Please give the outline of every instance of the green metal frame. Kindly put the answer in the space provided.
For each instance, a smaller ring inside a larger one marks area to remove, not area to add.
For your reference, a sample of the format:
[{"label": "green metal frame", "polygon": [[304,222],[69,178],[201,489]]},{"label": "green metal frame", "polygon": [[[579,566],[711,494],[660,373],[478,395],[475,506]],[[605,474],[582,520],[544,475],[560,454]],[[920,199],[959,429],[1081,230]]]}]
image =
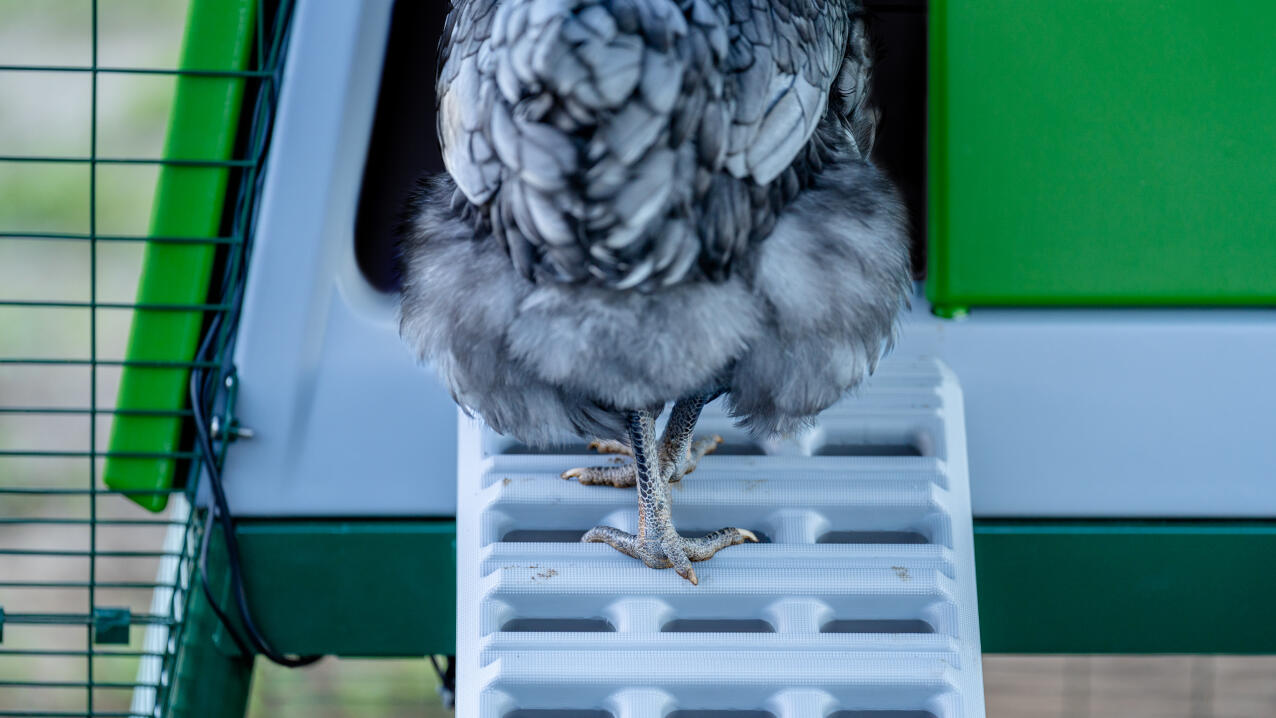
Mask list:
[{"label": "green metal frame", "polygon": [[128,363],[123,369],[103,480],[114,489],[152,491],[131,495],[134,501],[157,512],[166,507],[169,495],[161,490],[173,487],[184,416],[181,412],[187,405],[187,382],[207,310],[225,311],[226,307],[205,305],[218,243],[206,241],[218,237],[224,218],[231,167],[249,164],[233,160],[245,82],[242,75],[248,68],[252,54],[257,0],[192,0],[180,66],[185,71],[214,71],[213,75],[185,74],[178,77],[164,157],[177,159],[164,164],[158,180],[151,229],[152,240],[147,243],[127,351]]}]

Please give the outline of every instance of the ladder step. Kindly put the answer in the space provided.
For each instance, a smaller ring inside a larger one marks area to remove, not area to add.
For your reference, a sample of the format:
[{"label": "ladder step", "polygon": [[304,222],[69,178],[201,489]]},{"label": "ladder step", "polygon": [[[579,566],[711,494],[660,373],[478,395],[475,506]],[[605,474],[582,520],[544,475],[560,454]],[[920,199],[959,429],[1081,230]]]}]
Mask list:
[{"label": "ladder step", "polygon": [[[722,551],[713,558],[715,568],[730,569],[794,566],[806,569],[878,569],[937,570],[952,579],[956,560],[950,548],[932,544],[835,544],[825,545],[773,544],[747,544]],[[636,568],[632,559],[601,545],[575,543],[501,543],[490,546],[483,555],[483,575],[510,564],[540,564],[552,555],[556,566],[570,566],[584,561],[613,570]]]},{"label": "ladder step", "polygon": [[635,491],[586,485],[558,478],[568,468],[627,460],[585,452],[581,441],[567,439],[554,451],[533,451],[463,418],[460,433],[458,536],[458,715],[505,718],[980,718],[984,716],[973,569],[973,547],[960,391],[952,374],[935,360],[897,358],[884,364],[866,391],[831,408],[811,431],[788,442],[756,442],[735,428],[719,406],[707,406],[698,435],[722,434],[726,442],[672,489],[674,521],[686,536],[735,525],[756,531],[764,542],[730,547],[697,568],[697,587],[668,571],[654,571],[604,545],[578,542],[586,530],[602,523],[632,532],[638,528]]}]

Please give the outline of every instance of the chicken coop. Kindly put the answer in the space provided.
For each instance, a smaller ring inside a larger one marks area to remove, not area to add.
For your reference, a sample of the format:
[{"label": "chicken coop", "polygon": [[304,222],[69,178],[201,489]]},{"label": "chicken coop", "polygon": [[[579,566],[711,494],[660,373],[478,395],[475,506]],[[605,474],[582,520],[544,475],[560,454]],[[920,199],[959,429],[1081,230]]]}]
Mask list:
[{"label": "chicken coop", "polygon": [[[832,408],[812,431],[786,442],[756,443],[711,405],[703,425],[727,441],[678,492],[677,516],[695,532],[730,522],[759,527],[763,543],[724,550],[695,586],[578,539],[595,522],[634,523],[630,493],[557,480],[558,472],[588,461],[583,445],[536,452],[470,421],[399,340],[395,234],[406,193],[423,172],[440,172],[433,87],[444,7],[404,0],[192,0],[180,5],[129,0],[60,0],[50,18],[80,39],[72,55],[0,31],[0,95],[42,99],[0,110],[0,716],[243,717],[256,660],[303,666],[320,657],[454,657],[457,713],[488,718],[762,718],[977,718],[984,715],[981,654],[1276,654],[1276,629],[1266,601],[1276,590],[1276,384],[1269,379],[1276,350],[1276,173],[1274,8],[1252,0],[1207,4],[1182,0],[867,0],[882,50],[875,79],[883,125],[874,158],[899,185],[911,216],[915,293],[895,347],[863,391]],[[175,12],[185,13],[167,58],[130,54],[128,12]],[[163,126],[138,127],[117,103],[131,85],[157,87]],[[62,135],[36,142],[5,118],[22,114]],[[119,199],[123,187],[155,184],[153,201],[137,208]]]}]

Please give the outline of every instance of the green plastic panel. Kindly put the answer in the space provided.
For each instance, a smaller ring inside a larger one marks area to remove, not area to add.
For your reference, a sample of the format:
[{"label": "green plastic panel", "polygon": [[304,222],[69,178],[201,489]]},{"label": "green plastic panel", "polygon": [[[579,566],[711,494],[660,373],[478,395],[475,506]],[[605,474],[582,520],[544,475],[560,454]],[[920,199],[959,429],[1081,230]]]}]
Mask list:
[{"label": "green plastic panel", "polygon": [[[242,521],[237,530],[243,555],[244,579],[255,618],[271,644],[284,653],[353,656],[417,656],[455,653],[456,577],[455,522],[449,521],[350,520],[346,521]],[[234,643],[218,629],[216,641],[227,652],[234,651]],[[213,537],[219,559],[221,551],[220,540]],[[233,616],[228,594],[224,605]]]},{"label": "green plastic panel", "polygon": [[1276,116],[1276,3],[1258,0],[930,0],[929,299],[944,312],[976,305],[1272,305],[1276,300],[1276,136],[1272,118]]},{"label": "green plastic panel", "polygon": [[982,646],[990,653],[1276,653],[1276,619],[1271,598],[1276,595],[1276,522],[1034,522],[976,521],[975,536]]},{"label": "green plastic panel", "polygon": [[[1271,599],[1276,593],[1276,522],[976,520],[975,539],[982,650],[995,653],[1276,653],[1276,620]],[[455,653],[455,524],[450,521],[263,521],[243,522],[239,530],[250,598],[260,625],[277,648],[289,653],[355,656],[413,656]],[[224,653],[234,654],[234,644],[218,630],[217,643]],[[214,540],[212,557],[221,572],[220,540]]]},{"label": "green plastic panel", "polygon": [[[207,299],[216,246],[211,243],[177,243],[147,242],[137,296],[138,304],[165,305],[162,309],[137,309],[132,320],[126,361],[158,364],[127,365],[122,374],[104,479],[111,489],[153,491],[172,488],[176,461],[169,456],[178,450],[183,419],[170,413],[186,407],[189,365],[196,351],[203,319],[201,309],[171,309],[175,306],[201,306]],[[164,157],[168,160],[231,161],[244,89],[243,77],[183,75],[178,76]],[[152,237],[181,238],[217,238],[222,220],[230,169],[224,166],[168,165],[162,167],[158,180],[151,226]],[[243,71],[250,60],[257,0],[193,0],[189,13],[181,65],[182,70]],[[168,494],[138,494],[133,499],[153,512],[165,508]]]},{"label": "green plastic panel", "polygon": [[[197,587],[187,593],[185,624],[178,632],[179,647],[174,678],[167,696],[167,709],[162,715],[168,718],[245,718],[252,683],[254,657],[241,655],[235,647],[225,651],[212,637],[222,630],[220,622],[201,589]],[[215,543],[210,548],[210,571],[209,584],[214,595],[220,597],[222,605],[229,605],[229,582],[219,536],[214,536]]]}]

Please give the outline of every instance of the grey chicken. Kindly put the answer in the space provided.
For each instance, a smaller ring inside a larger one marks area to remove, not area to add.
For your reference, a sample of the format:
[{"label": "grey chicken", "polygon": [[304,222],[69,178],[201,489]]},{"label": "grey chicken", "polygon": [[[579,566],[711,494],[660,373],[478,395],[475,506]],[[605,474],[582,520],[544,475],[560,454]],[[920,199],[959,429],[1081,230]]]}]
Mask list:
[{"label": "grey chicken", "polygon": [[[572,434],[594,439],[599,450],[633,455],[631,464],[570,470],[563,475],[587,483],[638,487],[638,535],[601,525],[584,536],[697,583],[691,563],[756,536],[742,528],[725,528],[700,538],[682,538],[672,525],[669,483],[681,479],[720,439],[691,439],[702,406],[721,394],[738,423],[761,437],[794,432],[864,379],[888,344],[910,283],[905,216],[891,183],[869,162],[878,116],[869,96],[870,55],[859,0],[453,0],[440,52],[438,132],[448,173],[422,183],[400,242],[403,280],[401,334],[423,359],[434,365],[460,405],[482,416],[494,430],[542,446]],[[670,401],[674,408],[659,441],[655,420]]]}]

